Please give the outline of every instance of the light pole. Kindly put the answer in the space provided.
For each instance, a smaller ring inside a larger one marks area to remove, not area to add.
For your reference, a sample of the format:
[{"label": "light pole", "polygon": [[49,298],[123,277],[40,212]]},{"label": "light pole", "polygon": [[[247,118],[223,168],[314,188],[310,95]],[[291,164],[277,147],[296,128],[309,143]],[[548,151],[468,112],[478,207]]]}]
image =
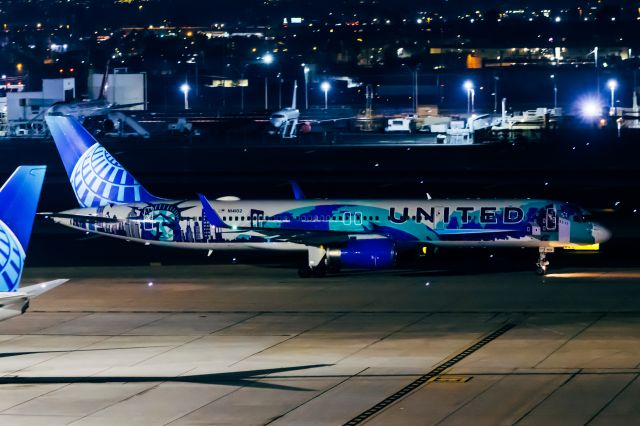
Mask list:
[{"label": "light pole", "polygon": [[500,77],[494,75],[494,94],[493,92],[494,98],[494,114],[497,113],[497,109],[498,89],[498,82],[500,78]]},{"label": "light pole", "polygon": [[607,82],[607,86],[610,90],[611,94],[610,115],[615,115],[615,91],[618,87],[618,83],[616,79],[611,79]]},{"label": "light pole", "polygon": [[305,109],[307,110],[309,109],[308,98],[308,77],[310,70],[310,68],[306,66],[304,66],[304,71],[305,91]]},{"label": "light pole", "polygon": [[474,97],[475,93],[474,92],[474,86],[472,81],[468,80],[464,82],[463,86],[464,88],[467,92],[467,113],[469,114],[473,111]]},{"label": "light pole", "polygon": [[[268,78],[266,75],[264,80],[265,102],[265,110],[268,110]],[[274,59],[273,55],[269,53],[268,53],[263,56],[262,60],[265,65],[269,65],[273,63]]]},{"label": "light pole", "polygon": [[554,74],[551,74],[550,77],[551,78],[553,82],[554,100],[554,110],[558,109],[557,108],[557,96],[558,92],[557,81]]},{"label": "light pole", "polygon": [[324,93],[325,103],[325,108],[323,109],[327,110],[328,108],[328,91],[330,90],[331,86],[329,82],[325,81],[321,84],[321,89],[322,89]]},{"label": "light pole", "polygon": [[189,109],[188,96],[188,94],[191,88],[190,88],[189,84],[185,82],[180,87],[180,91],[182,91],[184,95],[184,109],[187,110]]}]

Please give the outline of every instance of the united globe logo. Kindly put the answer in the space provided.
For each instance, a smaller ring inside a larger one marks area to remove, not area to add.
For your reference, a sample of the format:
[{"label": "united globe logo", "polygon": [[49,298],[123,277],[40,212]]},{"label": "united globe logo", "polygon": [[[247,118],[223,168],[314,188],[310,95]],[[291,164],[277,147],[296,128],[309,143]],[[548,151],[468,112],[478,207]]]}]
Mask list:
[{"label": "united globe logo", "polygon": [[19,284],[23,268],[25,256],[24,251],[15,236],[7,226],[0,220],[0,291],[6,292],[15,291]]},{"label": "united globe logo", "polygon": [[80,157],[73,170],[71,180],[76,197],[82,207],[98,207],[110,204],[141,202],[141,186],[99,143],[95,143]]}]

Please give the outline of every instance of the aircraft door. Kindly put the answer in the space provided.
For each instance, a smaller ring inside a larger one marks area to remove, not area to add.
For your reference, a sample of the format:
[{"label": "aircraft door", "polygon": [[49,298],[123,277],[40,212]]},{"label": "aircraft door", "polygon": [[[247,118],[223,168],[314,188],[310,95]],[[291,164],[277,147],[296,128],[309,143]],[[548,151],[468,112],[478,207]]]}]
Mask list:
[{"label": "aircraft door", "polygon": [[557,215],[556,211],[554,207],[550,207],[546,209],[546,211],[544,223],[545,231],[550,231],[552,232],[557,230]]},{"label": "aircraft door", "polygon": [[346,212],[344,213],[343,224],[346,225],[351,225],[352,217],[352,216],[351,212]]},{"label": "aircraft door", "polygon": [[264,223],[264,212],[263,210],[251,209],[250,212],[250,226],[253,227],[261,227]]},{"label": "aircraft door", "polygon": [[353,216],[353,224],[358,226],[362,225],[362,213],[360,212],[356,212]]},{"label": "aircraft door", "polygon": [[153,230],[154,226],[153,209],[153,207],[148,206],[143,209],[143,228],[145,231],[149,231]]}]

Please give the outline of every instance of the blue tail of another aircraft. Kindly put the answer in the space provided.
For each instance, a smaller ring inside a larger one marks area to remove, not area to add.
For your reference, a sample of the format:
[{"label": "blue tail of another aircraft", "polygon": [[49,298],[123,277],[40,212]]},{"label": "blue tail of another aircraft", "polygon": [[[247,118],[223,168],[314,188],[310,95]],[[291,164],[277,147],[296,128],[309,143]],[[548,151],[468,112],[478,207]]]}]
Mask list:
[{"label": "blue tail of another aircraft", "polygon": [[141,202],[159,201],[160,199],[150,194],[94,137],[73,117],[54,114],[48,114],[45,118],[65,167],[77,199],[81,207],[98,207],[110,204],[127,204]]},{"label": "blue tail of another aircraft", "polygon": [[0,292],[14,291],[18,288],[24,263],[25,254],[29,241],[46,169],[46,166],[20,166],[0,189]]}]

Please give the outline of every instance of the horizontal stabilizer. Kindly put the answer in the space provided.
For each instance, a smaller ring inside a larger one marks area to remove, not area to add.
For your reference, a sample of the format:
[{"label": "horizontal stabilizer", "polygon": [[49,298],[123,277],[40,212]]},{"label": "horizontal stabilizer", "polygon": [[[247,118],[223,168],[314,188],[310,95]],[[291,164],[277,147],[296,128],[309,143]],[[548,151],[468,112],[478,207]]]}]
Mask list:
[{"label": "horizontal stabilizer", "polygon": [[19,293],[28,295],[30,297],[35,297],[40,295],[45,292],[49,291],[67,282],[69,279],[59,279],[50,281],[23,287],[18,290]]},{"label": "horizontal stabilizer", "polygon": [[116,223],[121,222],[124,220],[115,218],[84,215],[73,214],[63,213],[38,213],[38,216],[47,219],[70,219],[85,223]]}]

